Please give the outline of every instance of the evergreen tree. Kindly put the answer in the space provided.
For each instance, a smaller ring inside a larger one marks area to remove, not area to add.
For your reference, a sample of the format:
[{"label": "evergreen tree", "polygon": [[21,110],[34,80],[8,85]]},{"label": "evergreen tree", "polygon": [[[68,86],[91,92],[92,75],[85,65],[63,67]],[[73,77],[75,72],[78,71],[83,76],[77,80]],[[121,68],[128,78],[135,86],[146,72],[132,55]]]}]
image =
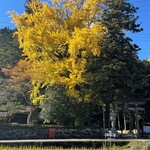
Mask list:
[{"label": "evergreen tree", "polygon": [[15,31],[10,29],[6,27],[2,29],[0,29],[0,68],[5,67],[9,66],[7,65],[13,66],[18,62],[21,57],[21,52],[22,52],[19,48],[19,43],[18,45],[17,36],[13,37],[13,32]]},{"label": "evergreen tree", "polygon": [[[102,54],[100,58],[94,59],[89,63],[91,63],[90,68],[92,72],[95,72],[94,85],[95,97],[105,100],[108,98],[114,99],[117,98],[124,98],[131,97],[130,93],[135,86],[135,84],[137,81],[136,76],[140,69],[140,61],[138,58],[137,53],[140,49],[136,44],[132,44],[132,39],[127,36],[126,32],[134,32],[132,33],[143,31],[139,24],[137,22],[138,17],[134,16],[138,8],[135,7],[125,0],[106,0],[104,3],[104,8],[101,21],[103,25],[107,27],[108,31],[107,35],[104,39],[102,45]],[[132,95],[133,98],[136,95]],[[139,82],[140,85],[140,81]]]},{"label": "evergreen tree", "polygon": [[[140,62],[139,66],[140,68],[137,73],[137,77],[136,77],[135,81],[137,84],[133,90],[134,91],[130,94],[138,96],[136,97],[138,98],[149,98],[150,96],[150,61],[148,60],[144,60]],[[141,84],[138,84],[139,83]]]}]

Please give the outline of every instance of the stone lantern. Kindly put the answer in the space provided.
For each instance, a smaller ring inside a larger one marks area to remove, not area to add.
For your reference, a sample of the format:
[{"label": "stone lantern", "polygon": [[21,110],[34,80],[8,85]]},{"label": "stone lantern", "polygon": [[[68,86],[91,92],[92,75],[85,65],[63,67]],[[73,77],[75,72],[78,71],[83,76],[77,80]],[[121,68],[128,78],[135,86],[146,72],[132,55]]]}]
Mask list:
[{"label": "stone lantern", "polygon": [[113,109],[110,113],[110,118],[111,126],[111,130],[112,132],[116,132],[116,125],[115,127],[116,119],[116,114]]}]

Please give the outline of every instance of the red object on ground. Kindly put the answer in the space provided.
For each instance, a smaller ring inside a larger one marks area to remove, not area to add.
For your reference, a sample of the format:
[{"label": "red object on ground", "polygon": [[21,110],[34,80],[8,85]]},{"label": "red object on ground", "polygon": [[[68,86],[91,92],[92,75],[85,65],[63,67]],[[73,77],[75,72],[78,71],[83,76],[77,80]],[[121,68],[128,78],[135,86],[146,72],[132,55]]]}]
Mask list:
[{"label": "red object on ground", "polygon": [[49,138],[55,138],[56,134],[56,130],[53,128],[49,130]]}]

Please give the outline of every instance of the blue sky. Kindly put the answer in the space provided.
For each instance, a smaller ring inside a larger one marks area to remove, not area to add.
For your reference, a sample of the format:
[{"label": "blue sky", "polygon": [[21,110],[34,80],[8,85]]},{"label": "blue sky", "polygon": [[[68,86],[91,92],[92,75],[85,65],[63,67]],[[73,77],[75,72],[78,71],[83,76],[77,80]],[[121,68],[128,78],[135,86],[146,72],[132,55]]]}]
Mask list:
[{"label": "blue sky", "polygon": [[146,59],[150,58],[150,0],[130,0],[131,3],[135,6],[139,7],[139,11],[138,9],[136,16],[137,15],[139,16],[138,23],[141,23],[141,26],[144,30],[141,32],[137,34],[138,33],[133,33],[131,34],[130,32],[129,36],[134,40],[133,42],[137,44],[141,49],[141,51],[139,53],[139,58],[142,59]]},{"label": "blue sky", "polygon": [[[131,4],[132,3],[135,6],[139,7],[139,9],[136,15],[139,16],[138,22],[141,23],[141,27],[145,30],[141,32],[137,34],[138,33],[128,33],[128,37],[129,36],[133,39],[133,43],[136,43],[141,49],[141,50],[138,55],[140,59],[146,59],[150,58],[150,47],[149,49],[150,43],[150,24],[149,26],[150,18],[150,0],[129,0]],[[11,19],[7,13],[9,11],[15,10],[16,12],[20,14],[23,13],[24,9],[24,5],[26,0],[0,0],[0,28],[2,28],[6,26],[12,28],[14,28],[14,26],[11,22]]]}]

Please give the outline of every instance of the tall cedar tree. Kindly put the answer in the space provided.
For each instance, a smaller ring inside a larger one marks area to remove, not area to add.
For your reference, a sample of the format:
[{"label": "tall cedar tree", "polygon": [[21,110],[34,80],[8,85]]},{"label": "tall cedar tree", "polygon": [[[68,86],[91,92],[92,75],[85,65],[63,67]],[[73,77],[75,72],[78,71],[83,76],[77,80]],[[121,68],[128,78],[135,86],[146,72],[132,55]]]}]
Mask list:
[{"label": "tall cedar tree", "polygon": [[92,61],[88,61],[92,64],[89,64],[89,70],[95,74],[93,86],[93,91],[95,91],[94,98],[103,99],[103,100],[110,99],[135,97],[135,95],[131,95],[130,93],[136,86],[141,84],[141,80],[137,80],[140,78],[136,75],[140,70],[140,61],[138,58],[137,53],[140,49],[136,44],[132,44],[132,39],[126,36],[126,32],[131,32],[135,33],[143,30],[137,22],[138,17],[134,16],[138,8],[135,7],[125,0],[105,0],[104,4],[104,8],[101,21],[102,24],[107,27],[108,33],[104,40],[102,44],[102,53],[101,57],[96,59],[92,59]]}]

